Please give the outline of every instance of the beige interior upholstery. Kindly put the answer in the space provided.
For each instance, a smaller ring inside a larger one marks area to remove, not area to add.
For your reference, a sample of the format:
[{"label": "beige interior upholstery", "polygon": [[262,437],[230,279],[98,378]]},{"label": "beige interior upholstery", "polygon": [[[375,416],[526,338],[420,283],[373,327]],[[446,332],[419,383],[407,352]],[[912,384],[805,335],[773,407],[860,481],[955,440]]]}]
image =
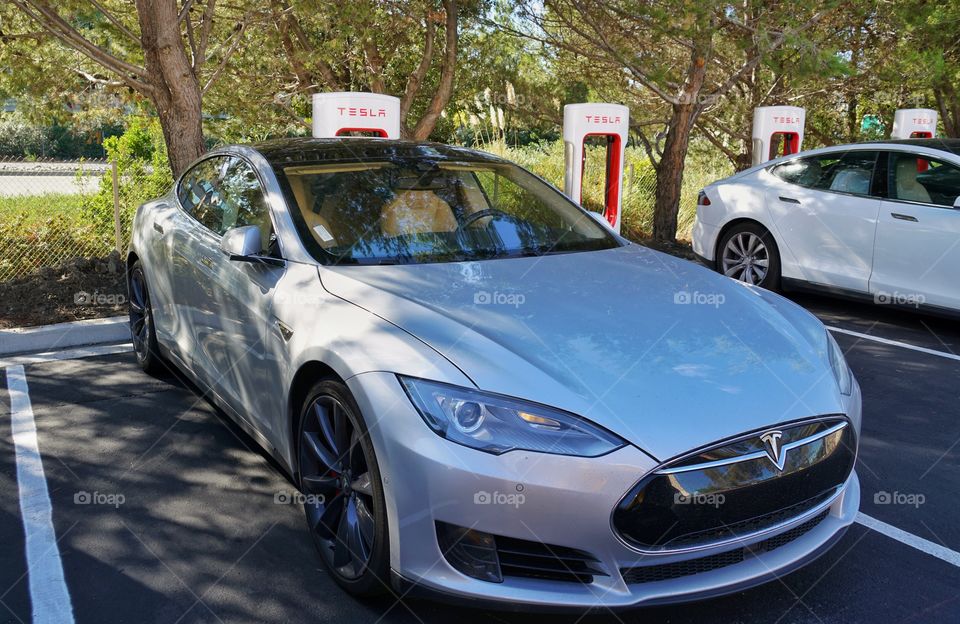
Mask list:
[{"label": "beige interior upholstery", "polygon": [[906,158],[900,157],[897,162],[896,171],[896,195],[898,199],[921,202],[931,203],[931,198],[928,192],[917,180],[917,160],[912,158]]},{"label": "beige interior upholstery", "polygon": [[309,187],[305,185],[303,176],[288,176],[288,181],[294,194],[297,204],[301,209],[301,214],[306,224],[322,247],[326,248],[335,246],[339,243],[332,237],[334,230],[327,219],[309,208],[314,205],[314,197]]},{"label": "beige interior upholstery", "polygon": [[381,216],[381,228],[384,235],[388,237],[434,232],[451,232],[456,230],[458,224],[453,212],[448,204],[431,191],[425,190],[402,190],[384,206]]}]

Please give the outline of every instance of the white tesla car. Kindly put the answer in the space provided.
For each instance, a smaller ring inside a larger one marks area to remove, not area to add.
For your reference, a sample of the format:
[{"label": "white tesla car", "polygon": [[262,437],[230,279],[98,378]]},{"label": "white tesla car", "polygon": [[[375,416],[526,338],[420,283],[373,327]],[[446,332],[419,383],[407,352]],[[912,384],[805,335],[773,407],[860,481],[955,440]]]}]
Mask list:
[{"label": "white tesla car", "polygon": [[914,139],[829,147],[787,156],[750,169],[706,187],[699,196],[692,246],[702,261],[731,278],[772,289],[809,288],[956,315],[960,308],[960,284],[955,275],[960,262],[960,139]]}]

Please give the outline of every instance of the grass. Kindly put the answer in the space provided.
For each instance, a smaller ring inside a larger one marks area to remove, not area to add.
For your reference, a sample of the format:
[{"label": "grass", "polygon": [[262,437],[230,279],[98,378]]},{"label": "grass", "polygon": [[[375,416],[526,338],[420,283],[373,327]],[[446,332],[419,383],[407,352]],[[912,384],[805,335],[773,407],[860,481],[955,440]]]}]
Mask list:
[{"label": "grass", "polygon": [[85,215],[82,195],[56,194],[31,196],[0,197],[0,282],[27,274],[44,267],[55,267],[72,258],[104,256],[114,247],[112,237],[104,237]]},{"label": "grass", "polygon": [[24,226],[39,225],[51,219],[62,217],[71,222],[78,222],[83,219],[82,210],[83,196],[78,194],[43,194],[45,195],[0,197],[0,223],[8,223],[21,218]]}]

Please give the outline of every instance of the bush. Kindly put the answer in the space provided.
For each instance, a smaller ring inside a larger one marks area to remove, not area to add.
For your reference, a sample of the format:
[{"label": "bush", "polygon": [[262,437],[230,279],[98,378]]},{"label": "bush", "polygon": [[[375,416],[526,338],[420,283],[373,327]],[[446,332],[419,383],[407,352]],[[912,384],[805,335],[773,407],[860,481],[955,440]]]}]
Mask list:
[{"label": "bush", "polygon": [[[161,127],[156,119],[136,118],[122,135],[111,137],[103,142],[108,159],[117,163],[119,183],[120,216],[123,245],[127,244],[133,217],[138,205],[167,193],[172,184],[172,175],[168,164],[166,148]],[[114,237],[114,217],[112,177],[109,173],[101,178],[97,193],[83,200],[82,212],[85,218],[100,236]]]},{"label": "bush", "polygon": [[78,131],[72,126],[55,123],[45,126],[30,123],[23,115],[17,112],[0,114],[0,156],[33,160],[39,157],[50,159],[73,160],[83,158],[102,158],[106,155],[101,143],[101,135],[115,135],[121,130],[118,126],[104,125],[92,132]]}]

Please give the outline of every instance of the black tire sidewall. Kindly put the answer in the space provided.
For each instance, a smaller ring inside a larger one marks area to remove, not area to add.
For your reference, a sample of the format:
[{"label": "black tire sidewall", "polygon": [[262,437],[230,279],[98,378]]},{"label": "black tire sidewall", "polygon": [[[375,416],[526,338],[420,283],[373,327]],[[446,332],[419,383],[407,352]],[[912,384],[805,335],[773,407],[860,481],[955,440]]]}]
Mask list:
[{"label": "black tire sidewall", "polygon": [[[373,515],[375,523],[375,534],[372,552],[366,570],[357,580],[344,578],[327,564],[327,560],[320,551],[325,545],[310,528],[311,537],[326,568],[337,583],[351,594],[362,597],[379,596],[390,589],[389,538],[383,482],[370,436],[358,405],[347,387],[338,380],[329,379],[316,382],[310,389],[300,407],[294,447],[295,453],[297,485],[300,489],[300,443],[307,409],[319,396],[328,395],[339,401],[345,408],[352,425],[360,434],[360,443],[370,472],[373,491]],[[303,513],[306,519],[306,507]]]},{"label": "black tire sidewall", "polygon": [[723,253],[729,241],[738,234],[748,232],[759,236],[766,247],[768,251],[769,264],[767,273],[764,278],[757,286],[773,291],[779,291],[781,279],[781,267],[779,250],[775,240],[770,232],[760,224],[754,223],[744,223],[733,226],[723,235],[717,248],[716,259],[716,271],[723,274]]},{"label": "black tire sidewall", "polygon": [[135,272],[141,275],[146,298],[144,314],[148,317],[149,327],[147,332],[145,353],[141,354],[135,351],[135,356],[142,370],[150,374],[161,374],[165,369],[160,356],[158,342],[156,336],[155,325],[149,288],[144,270],[138,259],[130,266],[127,276],[128,298],[128,310],[132,303],[132,282]]}]

